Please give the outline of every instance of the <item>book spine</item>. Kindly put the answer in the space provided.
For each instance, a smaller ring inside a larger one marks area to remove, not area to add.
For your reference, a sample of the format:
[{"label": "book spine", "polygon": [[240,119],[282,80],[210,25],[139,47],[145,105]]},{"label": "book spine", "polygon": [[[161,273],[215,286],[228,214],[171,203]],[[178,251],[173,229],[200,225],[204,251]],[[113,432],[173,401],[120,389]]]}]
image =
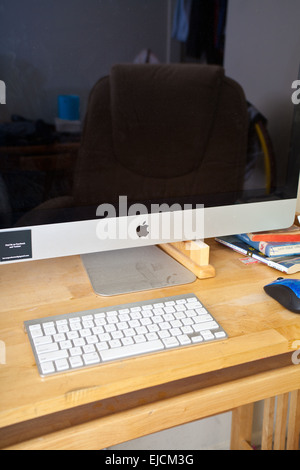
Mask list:
[{"label": "book spine", "polygon": [[265,258],[257,254],[253,253],[252,257],[262,262],[270,267],[274,268],[282,272],[288,273],[288,269],[286,267],[279,264],[274,261],[270,260],[269,258]]},{"label": "book spine", "polygon": [[242,241],[248,245],[249,245],[255,249],[265,254],[266,254],[264,250],[265,250],[265,246],[261,246],[261,250],[260,248],[260,244],[259,242],[255,242],[251,240],[247,234],[238,234],[237,237]]},{"label": "book spine", "polygon": [[262,241],[270,243],[280,243],[293,242],[291,243],[299,242],[299,235],[276,235],[272,234],[264,235],[255,235],[251,234],[251,240],[257,242]]},{"label": "book spine", "polygon": [[244,255],[252,256],[252,255],[250,251],[249,254],[247,250],[242,248],[242,247],[237,246],[229,242],[224,240],[221,238],[216,237],[215,240],[224,245],[229,247],[235,251],[240,253]]},{"label": "book spine", "polygon": [[236,236],[247,244],[269,257],[275,257],[291,255],[300,255],[300,243],[294,243],[290,244],[286,243],[281,243],[283,244],[278,243],[276,244],[262,241],[256,242],[250,239],[248,235],[244,234],[240,234]]},{"label": "book spine", "polygon": [[269,244],[265,242],[260,242],[260,247],[261,247],[266,250],[264,251],[267,256],[282,256],[289,255],[293,256],[298,255],[300,254],[300,244],[286,245],[287,244],[282,245],[278,244],[278,246],[274,246],[274,244]]},{"label": "book spine", "polygon": [[229,247],[235,251],[247,256],[251,257],[269,266],[269,267],[274,268],[282,272],[286,273],[289,271],[286,267],[279,264],[263,256],[264,255],[261,256],[250,250],[245,249],[239,246],[224,240],[221,238],[216,237],[215,240],[224,245]]}]

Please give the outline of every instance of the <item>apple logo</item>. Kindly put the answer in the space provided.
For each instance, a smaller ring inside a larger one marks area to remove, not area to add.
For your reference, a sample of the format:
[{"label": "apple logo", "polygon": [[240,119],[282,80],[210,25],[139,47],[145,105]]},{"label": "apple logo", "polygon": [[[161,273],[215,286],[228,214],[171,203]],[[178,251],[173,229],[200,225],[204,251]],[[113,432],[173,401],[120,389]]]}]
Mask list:
[{"label": "apple logo", "polygon": [[145,221],[143,224],[138,226],[136,230],[137,235],[140,237],[145,237],[149,234],[148,227],[148,226]]}]

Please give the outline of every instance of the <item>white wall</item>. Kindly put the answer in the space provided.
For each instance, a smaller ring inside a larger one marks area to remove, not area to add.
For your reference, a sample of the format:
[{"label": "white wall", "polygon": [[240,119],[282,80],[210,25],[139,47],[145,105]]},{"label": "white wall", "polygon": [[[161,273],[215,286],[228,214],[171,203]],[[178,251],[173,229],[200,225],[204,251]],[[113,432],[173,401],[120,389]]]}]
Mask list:
[{"label": "white wall", "polygon": [[[278,174],[281,170],[280,163],[282,155],[288,151],[293,113],[293,105],[291,99],[292,92],[291,85],[298,77],[300,61],[300,30],[299,26],[300,10],[300,0],[229,0],[229,9],[227,21],[226,47],[225,54],[225,67],[227,75],[237,80],[244,89],[247,99],[255,105],[268,119],[268,128],[273,142],[275,153],[279,167]],[[300,199],[298,203],[300,209]]]},{"label": "white wall", "polygon": [[83,117],[89,91],[98,79],[108,74],[111,66],[116,63],[131,62],[144,49],[150,48],[161,62],[165,62],[167,53],[167,26],[168,0],[53,0],[49,1],[33,0],[0,0],[0,79],[6,83],[7,95],[6,106],[0,107],[0,121],[9,120],[13,113],[35,120],[40,118],[52,123],[57,114],[57,95],[62,94],[78,94],[81,99],[81,117]]}]

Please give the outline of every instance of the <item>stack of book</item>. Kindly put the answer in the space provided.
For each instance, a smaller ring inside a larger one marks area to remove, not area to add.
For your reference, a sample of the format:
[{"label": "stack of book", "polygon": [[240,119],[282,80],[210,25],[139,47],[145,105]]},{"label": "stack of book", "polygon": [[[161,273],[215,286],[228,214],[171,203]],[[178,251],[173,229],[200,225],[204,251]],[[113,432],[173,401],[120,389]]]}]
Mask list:
[{"label": "stack of book", "polygon": [[219,237],[215,240],[248,257],[249,256],[274,268],[287,274],[291,274],[300,271],[300,227],[294,223],[289,229],[243,234]]}]

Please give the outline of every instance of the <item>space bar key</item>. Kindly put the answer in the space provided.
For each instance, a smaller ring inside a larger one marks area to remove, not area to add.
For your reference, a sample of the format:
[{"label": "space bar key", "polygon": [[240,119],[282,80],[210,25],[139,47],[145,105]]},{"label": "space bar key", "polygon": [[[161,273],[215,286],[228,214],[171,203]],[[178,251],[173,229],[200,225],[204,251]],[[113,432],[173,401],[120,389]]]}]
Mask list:
[{"label": "space bar key", "polygon": [[158,351],[164,349],[163,343],[159,340],[148,341],[150,342],[139,343],[133,344],[101,351],[99,353],[103,362],[118,359],[134,356],[138,356],[147,353]]}]

